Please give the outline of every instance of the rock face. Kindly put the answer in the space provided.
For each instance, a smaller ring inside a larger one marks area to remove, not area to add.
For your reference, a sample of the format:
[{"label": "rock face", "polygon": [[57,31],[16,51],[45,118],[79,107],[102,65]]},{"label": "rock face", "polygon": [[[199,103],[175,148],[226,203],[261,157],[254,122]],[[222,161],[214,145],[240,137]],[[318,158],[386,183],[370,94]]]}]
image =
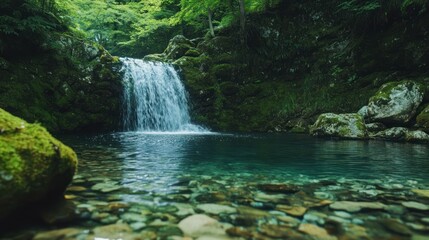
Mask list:
[{"label": "rock face", "polygon": [[367,132],[365,124],[362,116],[358,114],[340,114],[326,113],[319,116],[319,117],[315,123],[310,129],[310,133],[315,136],[337,137],[354,139],[355,138],[364,138],[367,136]]},{"label": "rock face", "polygon": [[118,58],[113,57],[102,47],[98,44],[73,37],[66,34],[52,33],[41,48],[37,57],[33,56],[30,58],[15,54],[13,58],[7,58],[8,65],[7,69],[0,69],[0,107],[13,114],[32,122],[38,121],[50,131],[100,131],[115,130],[119,126],[122,88],[122,79],[119,73],[120,65]]},{"label": "rock face", "polygon": [[71,181],[77,167],[77,158],[75,152],[54,138],[42,127],[36,124],[30,124],[21,119],[16,117],[1,109],[0,110],[0,219],[1,219],[17,208],[31,203],[49,199],[55,199],[61,197],[67,186]]},{"label": "rock face", "polygon": [[424,110],[417,116],[417,123],[419,127],[423,128],[424,131],[428,133],[429,133],[429,105],[427,106],[426,106]]},{"label": "rock face", "polygon": [[424,90],[421,85],[412,81],[403,81],[399,82],[391,82],[383,85],[374,96],[370,98],[366,113],[369,120],[373,122],[377,121],[389,124],[404,124],[409,122],[415,115],[417,109],[423,100]]}]

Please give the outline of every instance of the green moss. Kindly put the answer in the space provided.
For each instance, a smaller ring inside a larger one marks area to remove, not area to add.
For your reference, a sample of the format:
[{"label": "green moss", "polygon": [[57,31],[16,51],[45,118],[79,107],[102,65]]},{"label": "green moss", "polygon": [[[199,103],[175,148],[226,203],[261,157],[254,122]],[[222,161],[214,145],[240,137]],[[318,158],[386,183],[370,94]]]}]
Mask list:
[{"label": "green moss", "polygon": [[416,120],[418,125],[423,128],[426,132],[429,132],[429,105],[427,105],[423,111],[417,116]]},{"label": "green moss", "polygon": [[49,196],[56,197],[61,196],[66,187],[71,181],[77,167],[77,157],[73,150],[63,144],[51,136],[44,128],[37,124],[29,124],[23,120],[13,116],[0,108],[0,204],[7,207],[0,209],[0,219],[15,208],[21,205],[42,200]]}]

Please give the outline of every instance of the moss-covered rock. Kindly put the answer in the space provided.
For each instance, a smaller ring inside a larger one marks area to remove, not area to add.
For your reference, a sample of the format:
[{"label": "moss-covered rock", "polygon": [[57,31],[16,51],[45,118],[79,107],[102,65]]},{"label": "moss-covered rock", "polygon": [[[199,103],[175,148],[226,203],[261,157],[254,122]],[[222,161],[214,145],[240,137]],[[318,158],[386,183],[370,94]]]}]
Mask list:
[{"label": "moss-covered rock", "polygon": [[417,125],[422,128],[423,128],[423,130],[429,133],[429,105],[427,106],[426,106],[422,112],[418,115],[416,119],[417,121]]},{"label": "moss-covered rock", "polygon": [[406,128],[402,127],[393,127],[395,128],[390,128],[383,131],[379,132],[372,136],[371,137],[376,139],[380,139],[392,141],[404,141],[408,142],[425,143],[429,142],[429,135],[426,133],[420,130],[412,131]]},{"label": "moss-covered rock", "polygon": [[310,133],[315,136],[330,137],[336,137],[354,139],[361,139],[367,137],[367,132],[365,124],[362,116],[358,114],[340,114],[327,113],[320,115],[315,124],[310,127]]},{"label": "moss-covered rock", "polygon": [[0,220],[16,209],[23,206],[42,201],[57,199],[62,197],[65,189],[72,179],[77,167],[77,157],[73,150],[66,146],[56,139],[51,136],[44,128],[37,124],[30,124],[21,119],[16,117],[1,109],[0,110]]},{"label": "moss-covered rock", "polygon": [[411,81],[403,81],[399,82],[391,82],[383,85],[374,96],[370,98],[367,110],[367,118],[371,121],[377,121],[389,124],[404,124],[409,122],[415,115],[417,109],[423,100],[424,90],[421,84]]},{"label": "moss-covered rock", "polygon": [[190,49],[194,47],[194,44],[188,39],[182,35],[177,35],[171,39],[165,51],[164,50],[164,54],[168,59],[172,59],[174,60],[179,58],[185,55]]}]

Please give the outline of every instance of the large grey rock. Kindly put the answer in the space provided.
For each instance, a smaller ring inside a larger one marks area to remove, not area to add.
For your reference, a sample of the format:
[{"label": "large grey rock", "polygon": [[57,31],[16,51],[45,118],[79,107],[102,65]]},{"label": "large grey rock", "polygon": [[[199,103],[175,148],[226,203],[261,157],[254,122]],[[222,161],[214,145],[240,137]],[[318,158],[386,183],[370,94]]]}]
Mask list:
[{"label": "large grey rock", "polygon": [[415,142],[422,143],[429,142],[429,135],[424,132],[419,130],[415,131],[410,131],[409,129],[401,127],[393,127],[395,128],[390,128],[386,130],[379,132],[374,135],[372,135],[372,137],[382,139],[396,141],[400,141]]},{"label": "large grey rock", "polygon": [[372,122],[381,122],[389,124],[401,124],[408,123],[415,115],[417,109],[423,100],[424,90],[420,84],[412,81],[403,81],[399,82],[391,82],[383,85],[374,96],[370,98],[366,111],[367,118]]},{"label": "large grey rock", "polygon": [[362,116],[358,114],[354,113],[348,114],[340,114],[326,113],[321,115],[310,129],[310,133],[315,136],[325,136],[347,138],[353,139],[356,138],[363,138],[367,137],[367,132],[365,124]]}]

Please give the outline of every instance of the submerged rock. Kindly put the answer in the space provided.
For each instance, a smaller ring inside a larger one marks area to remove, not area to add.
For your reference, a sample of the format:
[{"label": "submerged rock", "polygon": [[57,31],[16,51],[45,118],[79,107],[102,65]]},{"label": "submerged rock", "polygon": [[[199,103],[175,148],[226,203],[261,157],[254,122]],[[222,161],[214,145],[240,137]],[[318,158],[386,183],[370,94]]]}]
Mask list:
[{"label": "submerged rock", "polygon": [[188,217],[182,220],[178,225],[181,231],[187,236],[196,238],[201,237],[210,237],[213,239],[221,239],[228,238],[226,231],[230,226],[223,225],[215,219],[209,217],[205,215],[200,214],[196,214]]},{"label": "submerged rock", "polygon": [[342,201],[338,201],[330,205],[330,208],[336,210],[343,210],[349,212],[358,212],[364,209],[382,210],[386,208],[387,206],[381,203],[377,202],[360,202]]},{"label": "submerged rock", "polygon": [[310,133],[315,136],[322,136],[335,137],[355,139],[358,138],[367,138],[367,130],[362,116],[358,114],[340,114],[326,113],[319,116],[319,117],[315,123],[310,129]]},{"label": "submerged rock", "polygon": [[412,81],[403,81],[399,82],[392,82],[383,85],[374,96],[370,98],[367,110],[367,118],[371,121],[376,121],[391,124],[401,124],[408,123],[415,115],[417,109],[423,100],[424,90],[420,84]]},{"label": "submerged rock", "polygon": [[63,194],[67,186],[71,182],[77,166],[77,159],[76,154],[72,150],[50,135],[44,128],[37,124],[30,124],[19,118],[13,116],[0,108],[0,206],[0,219],[4,217],[18,207],[27,206],[32,203],[63,198]]}]

